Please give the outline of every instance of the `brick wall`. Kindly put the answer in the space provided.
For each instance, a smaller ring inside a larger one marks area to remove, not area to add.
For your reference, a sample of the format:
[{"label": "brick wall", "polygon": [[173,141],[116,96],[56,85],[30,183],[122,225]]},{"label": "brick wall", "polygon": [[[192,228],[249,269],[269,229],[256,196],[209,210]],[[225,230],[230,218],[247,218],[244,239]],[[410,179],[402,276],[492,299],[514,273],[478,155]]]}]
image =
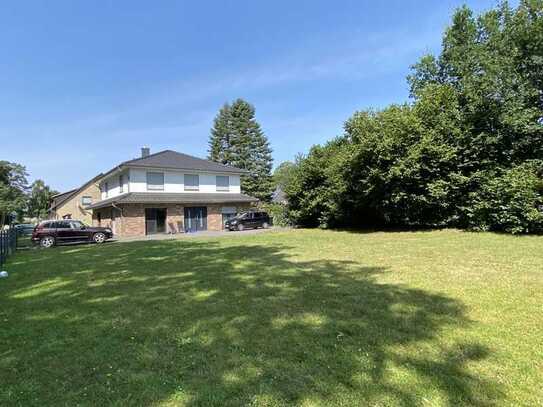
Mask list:
[{"label": "brick wall", "polygon": [[56,208],[55,212],[52,216],[58,219],[68,216],[72,219],[80,220],[87,224],[92,224],[92,211],[84,209],[82,205],[82,196],[92,196],[92,202],[98,202],[101,198],[98,186],[94,183],[92,183],[65,202],[60,207]]},{"label": "brick wall", "polygon": [[218,231],[222,230],[222,216],[221,209],[222,205],[207,205],[207,229],[213,231]]},{"label": "brick wall", "polygon": [[120,236],[141,236],[145,235],[145,206],[140,204],[127,204],[122,207],[122,226],[117,234]]}]

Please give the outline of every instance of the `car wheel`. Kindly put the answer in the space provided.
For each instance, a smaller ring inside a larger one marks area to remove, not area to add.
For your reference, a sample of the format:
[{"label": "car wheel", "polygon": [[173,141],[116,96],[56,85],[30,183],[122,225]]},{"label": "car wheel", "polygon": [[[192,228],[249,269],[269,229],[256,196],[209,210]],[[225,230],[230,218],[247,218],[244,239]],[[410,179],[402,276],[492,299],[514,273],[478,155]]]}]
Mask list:
[{"label": "car wheel", "polygon": [[243,224],[239,224],[237,227],[238,232],[239,231],[243,231],[244,230],[244,226]]},{"label": "car wheel", "polygon": [[45,236],[40,239],[40,246],[44,248],[49,248],[55,245],[55,241],[54,237],[50,236]]},{"label": "car wheel", "polygon": [[94,233],[93,239],[95,243],[101,243],[105,242],[106,238],[105,234],[103,233],[96,233],[95,235]]},{"label": "car wheel", "polygon": [[269,224],[266,222],[265,221],[262,225],[262,228],[267,229],[269,228]]}]

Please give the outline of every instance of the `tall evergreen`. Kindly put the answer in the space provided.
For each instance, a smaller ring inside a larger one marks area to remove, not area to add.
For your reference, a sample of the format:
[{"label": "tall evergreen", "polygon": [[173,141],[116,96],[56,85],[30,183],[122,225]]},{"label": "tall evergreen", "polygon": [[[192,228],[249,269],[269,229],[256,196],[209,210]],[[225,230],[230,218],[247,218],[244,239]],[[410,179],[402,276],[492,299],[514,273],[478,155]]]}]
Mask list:
[{"label": "tall evergreen", "polygon": [[230,142],[232,134],[230,130],[230,104],[225,104],[220,110],[214,121],[209,142],[209,158],[214,161],[224,164],[231,162],[231,146]]},{"label": "tall evergreen", "polygon": [[273,190],[273,185],[271,173],[273,160],[271,155],[272,151],[267,139],[255,117],[255,108],[243,99],[238,99],[231,104],[226,103],[220,110],[214,121],[209,142],[209,159],[224,164],[247,170],[249,174],[241,176],[241,187],[243,192],[264,201],[269,201]]}]

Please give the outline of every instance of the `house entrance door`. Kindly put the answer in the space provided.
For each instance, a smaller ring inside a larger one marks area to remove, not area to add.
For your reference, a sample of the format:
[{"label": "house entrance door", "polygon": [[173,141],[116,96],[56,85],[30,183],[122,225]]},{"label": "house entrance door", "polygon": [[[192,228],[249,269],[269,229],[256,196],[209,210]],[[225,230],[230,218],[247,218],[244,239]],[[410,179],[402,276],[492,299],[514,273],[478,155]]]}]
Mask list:
[{"label": "house entrance door", "polygon": [[207,230],[207,207],[185,207],[184,210],[185,228],[185,232],[195,232],[205,230]]},{"label": "house entrance door", "polygon": [[162,208],[145,208],[146,234],[166,233],[166,209]]}]

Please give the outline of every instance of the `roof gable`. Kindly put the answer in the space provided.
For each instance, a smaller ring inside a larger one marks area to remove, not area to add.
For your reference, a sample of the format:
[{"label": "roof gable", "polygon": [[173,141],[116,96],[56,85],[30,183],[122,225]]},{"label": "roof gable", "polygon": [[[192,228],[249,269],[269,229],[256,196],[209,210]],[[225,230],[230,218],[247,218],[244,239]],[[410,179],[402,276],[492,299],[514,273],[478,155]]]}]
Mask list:
[{"label": "roof gable", "polygon": [[80,187],[63,193],[57,194],[52,197],[51,206],[49,209],[50,210],[58,209],[60,207],[81,191],[85,189],[94,182],[96,182],[103,174],[101,173],[84,184]]},{"label": "roof gable", "polygon": [[145,157],[130,160],[122,163],[121,166],[123,166],[157,168],[162,168],[214,172],[230,173],[241,174],[248,172],[245,170],[207,160],[170,150],[165,150]]}]

